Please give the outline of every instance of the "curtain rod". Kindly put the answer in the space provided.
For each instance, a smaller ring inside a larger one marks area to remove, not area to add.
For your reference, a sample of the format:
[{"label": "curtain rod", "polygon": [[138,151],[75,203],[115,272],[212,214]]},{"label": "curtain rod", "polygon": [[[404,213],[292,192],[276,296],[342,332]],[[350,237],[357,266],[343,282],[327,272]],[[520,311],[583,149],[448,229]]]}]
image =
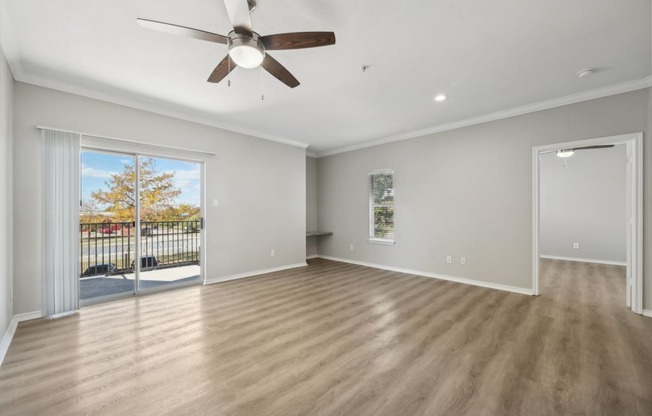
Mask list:
[{"label": "curtain rod", "polygon": [[191,152],[214,156],[217,154],[215,153],[201,150],[197,150],[173,146],[155,144],[120,138],[96,135],[82,132],[65,129],[51,127],[39,125],[36,125],[36,128],[42,130],[48,130],[57,131],[65,133],[78,134],[81,136],[85,136],[105,140],[114,141],[160,148],[171,150],[175,150]]}]

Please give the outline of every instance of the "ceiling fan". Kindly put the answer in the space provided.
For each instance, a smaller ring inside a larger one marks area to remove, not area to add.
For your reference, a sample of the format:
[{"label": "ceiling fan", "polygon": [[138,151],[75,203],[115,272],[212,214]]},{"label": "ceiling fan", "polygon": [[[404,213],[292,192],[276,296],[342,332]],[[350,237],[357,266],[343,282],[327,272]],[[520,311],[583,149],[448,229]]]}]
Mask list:
[{"label": "ceiling fan", "polygon": [[335,44],[335,36],[333,32],[304,32],[286,33],[261,36],[253,31],[250,13],[256,6],[256,0],[224,0],[227,13],[234,29],[227,36],[173,24],[138,18],[137,21],[140,26],[170,34],[179,35],[216,43],[228,45],[228,54],[216,67],[208,78],[207,82],[218,83],[223,79],[237,66],[245,68],[254,68],[261,66],[273,76],[291,88],[296,88],[300,83],[286,68],[268,54],[267,51],[277,50],[299,49],[326,46]]},{"label": "ceiling fan", "polygon": [[574,148],[570,148],[541,152],[541,154],[556,153],[557,156],[561,158],[565,158],[569,157],[573,155],[575,151],[580,150],[598,149],[605,148],[611,148],[616,145],[611,144],[609,145],[597,145],[580,147]]}]

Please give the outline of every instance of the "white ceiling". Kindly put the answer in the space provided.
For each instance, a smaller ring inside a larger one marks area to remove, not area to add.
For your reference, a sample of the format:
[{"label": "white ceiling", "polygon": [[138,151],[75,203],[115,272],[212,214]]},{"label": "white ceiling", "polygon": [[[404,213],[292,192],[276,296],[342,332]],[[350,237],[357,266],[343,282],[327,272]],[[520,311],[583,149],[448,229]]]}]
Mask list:
[{"label": "white ceiling", "polygon": [[[226,46],[174,36],[138,27],[136,17],[168,22],[227,35],[231,28],[222,0],[0,0],[2,46],[17,80],[89,96],[214,125],[263,137],[307,144],[314,154],[328,154],[343,149],[435,130],[519,108],[568,96],[590,96],[587,91],[618,91],[614,85],[625,83],[623,89],[649,84],[652,69],[651,0],[429,0],[292,0],[260,0],[252,16],[254,28],[261,35],[298,31],[335,31],[336,46],[271,53],[301,81],[300,87],[290,89],[260,69],[235,69],[230,83],[209,84],[205,80],[226,53]],[[575,75],[580,69],[597,68],[597,74],[580,80]],[[446,93],[450,99],[440,104],[432,100],[437,93]],[[265,99],[261,100],[261,79]],[[363,74],[361,65],[370,65]]]}]

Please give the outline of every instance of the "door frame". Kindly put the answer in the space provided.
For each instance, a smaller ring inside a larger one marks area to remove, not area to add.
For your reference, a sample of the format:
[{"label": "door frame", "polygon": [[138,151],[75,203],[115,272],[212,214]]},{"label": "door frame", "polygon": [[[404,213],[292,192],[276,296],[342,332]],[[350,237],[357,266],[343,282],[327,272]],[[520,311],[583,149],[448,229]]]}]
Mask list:
[{"label": "door frame", "polygon": [[[202,220],[202,226],[200,234],[200,245],[199,249],[200,263],[200,271],[199,280],[188,283],[173,283],[157,288],[139,289],[140,267],[140,262],[136,262],[136,267],[134,271],[134,287],[132,291],[96,297],[91,299],[80,300],[80,307],[129,297],[150,294],[177,288],[204,284],[206,279],[205,260],[206,219],[205,194],[205,160],[188,157],[171,156],[166,154],[147,151],[137,151],[110,145],[102,146],[91,144],[84,144],[82,135],[82,143],[80,147],[80,152],[85,150],[117,154],[129,156],[134,158],[136,184],[140,183],[139,172],[140,157],[147,157],[167,159],[196,163],[200,164],[200,216]],[[135,196],[136,200],[135,213],[135,257],[139,258],[141,249],[140,244],[140,187],[135,185]],[[81,171],[78,178],[81,182]]]},{"label": "door frame", "polygon": [[540,255],[539,250],[540,228],[540,159],[541,153],[576,147],[609,144],[625,144],[627,157],[627,224],[627,257],[626,304],[634,313],[643,314],[643,158],[643,132],[596,138],[538,146],[532,147],[532,160],[533,198],[532,202],[533,218],[532,261],[533,265],[532,274],[533,295],[539,296],[539,269]]}]

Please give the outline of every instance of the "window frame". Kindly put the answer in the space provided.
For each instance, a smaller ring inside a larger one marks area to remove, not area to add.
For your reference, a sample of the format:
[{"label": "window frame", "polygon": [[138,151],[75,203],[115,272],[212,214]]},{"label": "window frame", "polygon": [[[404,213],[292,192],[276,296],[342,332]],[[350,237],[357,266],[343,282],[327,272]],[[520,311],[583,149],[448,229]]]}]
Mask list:
[{"label": "window frame", "polygon": [[369,202],[368,213],[368,242],[373,244],[390,245],[395,245],[395,224],[394,220],[395,216],[395,208],[394,199],[393,197],[391,206],[392,210],[392,238],[383,238],[375,236],[375,208],[380,206],[385,207],[389,205],[378,205],[374,203],[372,180],[375,175],[384,175],[391,174],[392,178],[392,195],[395,196],[395,187],[394,183],[395,177],[395,172],[391,169],[378,169],[380,170],[375,170],[368,173],[368,198]]}]

